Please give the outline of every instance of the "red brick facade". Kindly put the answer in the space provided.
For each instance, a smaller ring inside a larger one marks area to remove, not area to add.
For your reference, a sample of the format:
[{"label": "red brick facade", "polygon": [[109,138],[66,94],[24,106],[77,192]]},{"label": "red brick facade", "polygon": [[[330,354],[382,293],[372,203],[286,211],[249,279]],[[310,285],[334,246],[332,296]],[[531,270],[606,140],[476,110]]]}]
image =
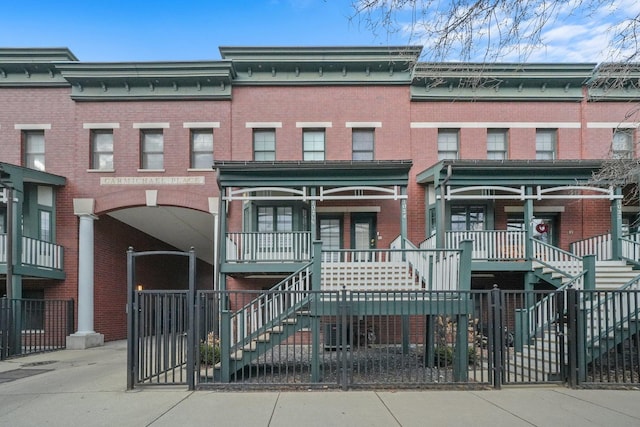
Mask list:
[{"label": "red brick facade", "polygon": [[[209,99],[73,100],[70,85],[55,88],[35,86],[4,87],[0,77],[0,101],[3,111],[0,121],[0,162],[22,165],[21,124],[46,124],[46,172],[66,177],[68,183],[57,192],[55,241],[64,247],[66,280],[31,282],[27,286],[44,288],[46,298],[77,298],[78,252],[78,218],[73,211],[73,199],[89,198],[95,201],[95,328],[109,340],[125,338],[126,270],[126,249],[131,246],[138,250],[171,250],[171,246],[108,216],[109,212],[146,205],[146,190],[158,190],[157,205],[180,207],[209,213],[208,198],[220,197],[215,170],[190,170],[190,131],[185,122],[214,122],[214,161],[249,161],[253,159],[252,129],[247,123],[276,123],[276,161],[298,161],[302,159],[302,134],[305,122],[331,123],[325,129],[325,160],[352,160],[352,123],[375,123],[374,160],[411,160],[413,164],[408,181],[407,222],[408,238],[418,245],[426,236],[425,188],[416,181],[416,175],[438,161],[438,125],[417,128],[413,123],[432,122],[459,129],[459,159],[487,159],[486,135],[488,127],[503,127],[500,123],[519,124],[509,128],[508,159],[531,160],[536,156],[536,128],[541,123],[557,123],[557,158],[562,160],[601,159],[608,156],[613,129],[591,123],[618,123],[633,107],[627,102],[549,101],[485,101],[481,100],[412,101],[410,84],[262,84],[233,86],[231,98],[216,100]],[[559,246],[566,249],[570,242],[609,231],[612,226],[609,201],[572,200],[549,204],[562,206],[564,210],[559,219]],[[183,260],[140,261],[137,280],[148,289],[168,289],[185,287]],[[135,123],[164,123],[164,172],[140,172],[140,130]],[[90,130],[86,123],[117,123],[113,130],[114,172],[90,171]],[[380,208],[377,218],[378,247],[386,247],[400,232],[400,203],[396,201],[368,202],[326,203],[322,206],[368,206]],[[101,177],[204,177],[203,185],[103,185]],[[199,262],[198,267],[198,289],[212,288],[215,279],[211,263]],[[227,218],[229,230],[242,230],[242,202],[231,203]],[[230,279],[229,288],[260,289],[273,283],[266,280]],[[494,208],[494,229],[504,229],[508,220],[503,206],[522,204],[497,201]],[[343,228],[349,230],[351,217],[345,212]],[[468,125],[474,123],[489,123],[487,127]],[[344,248],[350,244],[345,232]]]}]

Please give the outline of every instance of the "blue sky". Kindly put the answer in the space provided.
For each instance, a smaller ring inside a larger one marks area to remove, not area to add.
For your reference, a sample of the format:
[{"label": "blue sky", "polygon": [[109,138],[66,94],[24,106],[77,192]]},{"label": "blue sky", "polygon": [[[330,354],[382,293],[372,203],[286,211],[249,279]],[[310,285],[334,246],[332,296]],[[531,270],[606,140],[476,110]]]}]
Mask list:
[{"label": "blue sky", "polygon": [[[348,20],[353,13],[350,0],[76,0],[38,1],[32,0],[5,0],[0,11],[0,47],[69,47],[82,62],[105,61],[204,60],[219,59],[218,46],[247,46],[370,45],[405,45],[409,40],[400,34],[392,38],[372,35],[361,22]],[[565,17],[547,28],[544,36],[547,46],[534,52],[527,60],[539,62],[598,62],[607,59],[608,29],[619,13],[639,13],[640,4],[639,0],[614,0],[615,6],[594,11],[586,21],[578,22],[574,16]],[[502,60],[516,60],[508,57]]]},{"label": "blue sky", "polygon": [[81,61],[122,61],[219,59],[218,46],[380,45],[387,44],[387,40],[375,39],[367,30],[349,22],[348,18],[352,11],[349,0],[179,0],[175,1],[163,0],[59,0],[55,1],[5,0],[0,10],[0,47],[69,47]]}]

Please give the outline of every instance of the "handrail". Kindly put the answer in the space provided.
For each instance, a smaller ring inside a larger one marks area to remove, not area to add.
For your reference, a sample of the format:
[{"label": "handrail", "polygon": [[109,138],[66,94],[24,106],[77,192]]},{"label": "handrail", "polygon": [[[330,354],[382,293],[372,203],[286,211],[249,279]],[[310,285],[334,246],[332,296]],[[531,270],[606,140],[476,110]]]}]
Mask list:
[{"label": "handrail", "polygon": [[541,331],[548,327],[549,324],[557,320],[557,318],[549,318],[546,314],[557,312],[551,308],[555,296],[565,292],[570,287],[572,287],[582,279],[582,281],[586,272],[583,272],[562,285],[541,299],[528,309],[527,315],[529,320],[529,339],[536,336]]},{"label": "handrail", "polygon": [[583,263],[582,258],[569,252],[543,242],[532,237],[534,258],[538,263],[547,267],[570,279],[574,278],[581,273]]},{"label": "handrail", "polygon": [[570,248],[571,252],[576,255],[582,257],[586,255],[596,255],[596,260],[607,260],[612,258],[613,251],[611,233],[606,233],[570,243]]},{"label": "handrail", "polygon": [[231,315],[231,336],[233,345],[245,345],[247,341],[260,335],[267,328],[273,326],[284,313],[289,313],[303,302],[308,297],[311,286],[310,278],[313,264],[309,263],[275,285],[269,290],[264,292]]},{"label": "handrail", "polygon": [[640,265],[640,241],[628,237],[632,237],[633,236],[626,237],[620,237],[621,245],[621,257],[625,260],[636,265]]},{"label": "handrail", "polygon": [[[408,263],[416,278],[423,288],[433,290],[457,290],[459,278],[460,253],[436,252],[436,256],[434,257],[435,248],[418,248],[410,241],[405,238],[404,242],[406,250],[401,252]],[[395,249],[402,244],[402,237],[400,236],[390,244],[391,249]],[[440,268],[434,268],[434,265],[438,266],[440,262]]]},{"label": "handrail", "polygon": [[[585,318],[590,319],[596,318],[595,312],[599,320],[600,312],[605,311],[611,313],[615,313],[619,312],[623,313],[617,321],[612,323],[606,322],[604,330],[601,327],[601,322],[598,320],[585,324],[586,334],[586,348],[593,348],[593,344],[595,340],[600,340],[604,337],[606,337],[620,326],[629,321],[633,315],[637,317],[638,313],[628,313],[629,305],[619,300],[615,295],[625,296],[632,295],[636,295],[636,291],[640,288],[640,274],[614,291],[606,293],[606,298],[600,299],[598,304],[589,306],[585,303]],[[600,291],[591,291],[592,295]],[[638,309],[637,304],[632,308]],[[590,333],[588,333],[588,329],[591,329]]]}]

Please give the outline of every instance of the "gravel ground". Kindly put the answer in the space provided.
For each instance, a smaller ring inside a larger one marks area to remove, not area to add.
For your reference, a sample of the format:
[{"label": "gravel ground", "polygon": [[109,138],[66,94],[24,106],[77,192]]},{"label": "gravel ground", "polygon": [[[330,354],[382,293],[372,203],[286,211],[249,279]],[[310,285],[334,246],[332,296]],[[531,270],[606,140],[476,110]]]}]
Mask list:
[{"label": "gravel ground", "polygon": [[[322,381],[320,387],[337,387],[341,382],[345,371],[349,386],[358,386],[417,387],[423,385],[430,385],[453,383],[453,376],[451,366],[424,366],[422,348],[412,348],[404,355],[400,346],[390,345],[374,345],[370,347],[357,347],[343,352],[332,349],[321,349],[319,357]],[[309,345],[281,345],[257,359],[250,367],[239,373],[235,383],[254,385],[310,385],[311,367],[311,353]],[[212,370],[208,369],[208,382],[212,381]]]}]

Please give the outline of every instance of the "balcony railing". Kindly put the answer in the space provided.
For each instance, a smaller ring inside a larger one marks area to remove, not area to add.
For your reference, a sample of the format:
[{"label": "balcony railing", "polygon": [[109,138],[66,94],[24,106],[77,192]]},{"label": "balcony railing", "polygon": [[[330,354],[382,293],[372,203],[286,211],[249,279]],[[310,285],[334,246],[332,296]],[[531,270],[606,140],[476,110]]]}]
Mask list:
[{"label": "balcony railing", "polygon": [[[28,237],[22,237],[22,252],[20,257],[21,265],[53,270],[63,270],[63,250],[62,246],[48,242]],[[7,263],[7,234],[0,234],[0,263]]]},{"label": "balcony railing", "polygon": [[445,235],[445,247],[448,249],[458,248],[462,240],[473,240],[473,246],[472,259],[477,260],[505,261],[508,260],[522,260],[527,258],[525,245],[526,235],[524,231],[490,230],[482,231],[448,231]]},{"label": "balcony railing", "polygon": [[249,262],[303,262],[311,260],[311,232],[235,232],[227,233],[226,246],[226,261],[238,263]]}]

